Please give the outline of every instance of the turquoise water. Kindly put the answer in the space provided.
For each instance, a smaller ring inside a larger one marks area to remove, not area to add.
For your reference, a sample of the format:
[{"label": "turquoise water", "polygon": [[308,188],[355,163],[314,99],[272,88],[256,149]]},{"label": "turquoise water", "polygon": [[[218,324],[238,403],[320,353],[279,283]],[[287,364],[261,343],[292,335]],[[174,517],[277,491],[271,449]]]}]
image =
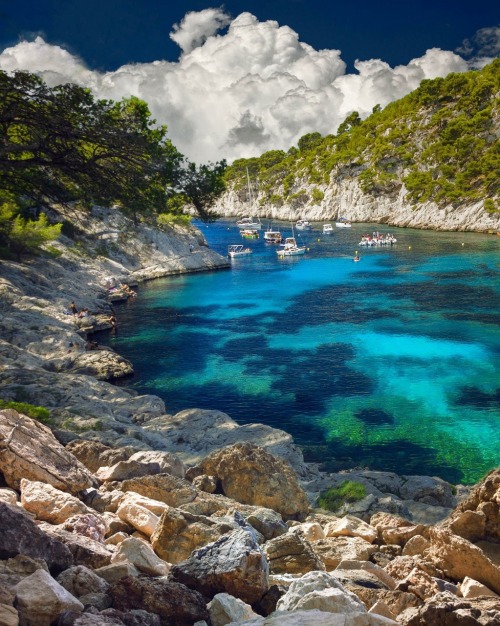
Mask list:
[{"label": "turquoise water", "polygon": [[[307,460],[322,462],[327,470],[358,467],[440,476],[454,483],[476,481],[489,469],[500,464],[500,373],[499,290],[500,237],[486,235],[430,232],[355,224],[352,229],[338,230],[328,238],[318,230],[301,236],[310,251],[303,256],[278,260],[275,247],[260,240],[243,242],[254,249],[253,255],[232,260],[232,270],[176,277],[140,285],[140,297],[117,309],[119,331],[110,344],[134,363],[136,375],[125,383],[143,393],[155,393],[163,398],[170,413],[191,407],[220,409],[240,423],[261,422],[289,431],[303,449]],[[201,227],[211,246],[225,255],[228,244],[242,242],[233,221],[222,221]],[[361,235],[372,230],[394,233],[399,243],[389,248],[358,248]],[[362,255],[359,264],[351,261],[356,249]]]}]

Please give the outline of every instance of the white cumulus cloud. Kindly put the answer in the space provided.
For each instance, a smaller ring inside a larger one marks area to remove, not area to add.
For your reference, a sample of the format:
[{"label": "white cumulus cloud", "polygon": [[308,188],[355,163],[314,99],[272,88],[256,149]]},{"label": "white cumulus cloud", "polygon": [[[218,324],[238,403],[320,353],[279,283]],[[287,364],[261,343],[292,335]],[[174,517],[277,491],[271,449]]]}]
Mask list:
[{"label": "white cumulus cloud", "polygon": [[[38,73],[51,85],[70,81],[91,88],[97,97],[115,99],[135,95],[147,101],[155,119],[168,126],[170,138],[180,151],[196,162],[256,156],[269,149],[287,149],[306,133],[318,131],[322,134],[334,133],[347,114],[355,110],[363,117],[369,114],[376,104],[385,105],[415,89],[421,80],[467,70],[468,63],[458,54],[434,48],[405,65],[393,67],[378,59],[356,61],[356,73],[348,74],[339,49],[318,50],[300,41],[297,32],[274,21],[259,22],[251,13],[243,13],[231,20],[221,9],[207,9],[197,13],[188,13],[170,35],[183,50],[177,62],[157,61],[152,63],[124,65],[115,71],[103,73],[88,69],[82,61],[59,46],[51,45],[39,37],[30,42],[22,42],[0,53],[0,68],[9,71],[23,69]],[[227,32],[219,33],[228,25]]]}]

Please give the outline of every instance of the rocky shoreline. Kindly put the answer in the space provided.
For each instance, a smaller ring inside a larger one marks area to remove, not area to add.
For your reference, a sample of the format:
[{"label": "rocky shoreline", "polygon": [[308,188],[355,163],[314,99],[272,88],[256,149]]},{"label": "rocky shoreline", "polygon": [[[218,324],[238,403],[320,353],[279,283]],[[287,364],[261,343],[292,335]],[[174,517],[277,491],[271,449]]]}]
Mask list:
[{"label": "rocky shoreline", "polygon": [[[176,273],[227,268],[227,260],[210,250],[199,230],[174,225],[163,231],[133,224],[119,213],[95,207],[91,215],[74,211],[62,217],[84,236],[58,241],[59,257],[0,263],[0,397],[49,408],[52,422],[50,429],[12,410],[0,411],[0,469],[5,487],[0,490],[0,537],[0,623],[33,625],[166,624],[265,624],[393,624],[429,624],[423,616],[436,597],[453,614],[459,609],[496,619],[500,614],[492,594],[500,592],[499,558],[494,546],[500,542],[499,481],[497,472],[467,497],[468,487],[453,487],[441,479],[363,470],[326,474],[306,462],[289,434],[257,423],[240,426],[222,412],[190,409],[169,416],[160,398],[117,387],[107,382],[133,372],[133,365],[109,349],[85,350],[88,334],[111,327],[110,281],[131,284]],[[366,496],[333,514],[314,510],[319,492],[348,480],[365,485]],[[480,607],[463,592],[466,577],[489,587]],[[92,313],[79,319],[66,311],[71,300]],[[462,550],[470,562],[461,569],[450,562]],[[41,605],[51,596],[65,597],[63,604]],[[267,616],[277,608],[286,615]],[[314,599],[302,600],[314,590]],[[466,623],[494,624],[485,620]]]}]

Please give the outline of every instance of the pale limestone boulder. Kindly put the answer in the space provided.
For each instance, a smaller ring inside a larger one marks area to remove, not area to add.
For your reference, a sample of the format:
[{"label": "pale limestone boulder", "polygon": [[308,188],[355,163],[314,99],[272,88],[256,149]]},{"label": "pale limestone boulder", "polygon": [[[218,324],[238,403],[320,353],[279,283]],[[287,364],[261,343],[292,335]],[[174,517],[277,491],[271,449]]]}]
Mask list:
[{"label": "pale limestone boulder", "polygon": [[270,509],[262,507],[252,507],[250,514],[244,514],[244,516],[248,524],[249,524],[267,540],[272,539],[288,532],[288,526],[283,521],[280,514]]},{"label": "pale limestone boulder", "polygon": [[120,562],[116,562],[96,569],[94,572],[110,584],[112,584],[123,578],[130,576],[134,577],[138,577],[140,574],[139,570],[131,563],[127,561]]},{"label": "pale limestone boulder", "polygon": [[58,489],[74,494],[94,485],[95,479],[91,473],[69,452],[57,441],[48,427],[11,409],[0,410],[0,444],[2,451],[0,458],[0,470],[3,474],[7,485],[19,490],[21,479],[25,479],[47,483]]},{"label": "pale limestone boulder", "polygon": [[289,519],[304,520],[309,510],[309,504],[306,494],[299,484],[297,475],[290,465],[278,458],[273,456],[263,448],[245,441],[214,452],[203,460],[200,465],[206,475],[215,477],[221,486],[224,495],[241,503],[269,508],[279,513],[285,520]]},{"label": "pale limestone boulder", "polygon": [[185,478],[186,470],[185,466],[181,459],[169,452],[163,451],[147,450],[143,450],[134,453],[129,460],[144,463],[157,463],[160,467],[160,473],[166,473],[171,474],[179,478]]},{"label": "pale limestone boulder", "polygon": [[109,583],[85,566],[79,565],[68,569],[59,574],[56,580],[61,585],[70,593],[77,598],[90,594],[97,593],[105,593],[109,588]]},{"label": "pale limestone boulder", "polygon": [[383,568],[370,561],[342,560],[337,569],[342,570],[364,570],[376,576],[380,580],[391,590],[396,589],[396,582],[393,577],[388,574]]},{"label": "pale limestone boulder", "polygon": [[151,536],[151,544],[156,554],[169,563],[178,563],[188,558],[194,550],[214,542],[226,533],[234,530],[234,524],[229,524],[222,520],[192,514],[182,510],[169,507],[161,517],[155,531]]},{"label": "pale limestone boulder", "polygon": [[124,499],[117,510],[118,517],[149,538],[155,531],[159,522],[159,517],[144,507],[127,499]]},{"label": "pale limestone boulder", "polygon": [[302,536],[298,534],[289,532],[265,543],[263,548],[269,564],[271,574],[301,574],[315,570],[324,570],[324,566],[321,559],[314,551],[311,544]]},{"label": "pale limestone boulder", "polygon": [[302,534],[305,539],[310,542],[316,541],[320,539],[324,539],[326,535],[323,529],[319,523],[313,522],[305,522],[305,523],[294,525],[289,532]]},{"label": "pale limestone boulder", "polygon": [[47,573],[43,570],[37,570],[35,573],[21,581],[16,587],[16,604],[20,617],[21,623],[27,626],[50,626],[64,611],[83,612],[84,605],[78,600]]},{"label": "pale limestone boulder", "polygon": [[397,616],[383,600],[378,600],[368,611],[369,614],[374,614],[388,618],[395,621],[397,618]]},{"label": "pale limestone boulder", "polygon": [[25,479],[21,479],[21,503],[24,509],[35,515],[39,519],[54,524],[61,524],[72,516],[82,514],[94,514],[95,512],[89,508],[77,498],[48,484],[37,481],[32,481]]},{"label": "pale limestone boulder", "polygon": [[286,593],[279,600],[276,607],[278,611],[290,611],[295,610],[299,601],[304,597],[311,593],[332,588],[344,592],[344,588],[337,578],[331,574],[320,571],[312,571],[292,581],[288,588]]},{"label": "pale limestone boulder", "polygon": [[415,567],[405,578],[398,583],[396,589],[412,593],[422,600],[430,598],[441,591],[441,589],[437,579],[430,576],[419,568]]},{"label": "pale limestone boulder", "polygon": [[123,521],[114,513],[109,512],[105,512],[101,515],[107,527],[106,538],[118,533],[132,534],[133,530],[132,526]]},{"label": "pale limestone boulder", "polygon": [[450,529],[454,534],[459,536],[472,542],[477,541],[483,538],[485,534],[487,517],[482,510],[471,511],[473,510],[466,510],[456,514],[453,519],[449,521],[448,525]]},{"label": "pale limestone boulder", "polygon": [[12,606],[0,603],[0,624],[3,626],[19,626],[19,615],[17,610]]},{"label": "pale limestone boulder", "polygon": [[101,466],[95,473],[96,477],[102,482],[121,481],[148,475],[152,475],[160,473],[160,465],[157,463],[145,463],[137,461],[134,461],[130,460],[122,460],[111,466]]},{"label": "pale limestone boulder", "polygon": [[426,551],[425,558],[444,572],[446,576],[454,580],[461,581],[467,576],[484,584],[496,593],[500,593],[500,568],[491,561],[480,548],[462,538],[455,535],[444,529],[435,528],[430,529],[431,547]]},{"label": "pale limestone boulder", "polygon": [[301,610],[292,612],[280,611],[274,613],[266,618],[262,617],[255,618],[244,622],[234,622],[227,625],[229,626],[397,626],[397,622],[379,615],[363,613],[346,616],[336,613],[328,613],[324,611],[316,610]]},{"label": "pale limestone boulder", "polygon": [[497,626],[500,622],[500,603],[496,598],[486,597],[471,599],[460,598],[450,593],[442,592],[430,598],[418,608],[408,610],[398,616],[398,620],[406,626],[439,626],[443,625],[450,626]]},{"label": "pale limestone boulder", "polygon": [[175,508],[192,502],[198,497],[198,490],[187,481],[168,474],[159,474],[154,476],[147,476],[123,481],[121,484],[121,490],[125,492],[133,492],[151,499],[159,501]]},{"label": "pale limestone boulder", "polygon": [[402,556],[412,556],[423,555],[425,551],[429,548],[431,544],[427,539],[420,535],[415,535],[409,539],[404,546],[402,552]]},{"label": "pale limestone boulder", "polygon": [[347,515],[342,518],[328,523],[325,527],[324,531],[326,537],[333,537],[344,536],[359,537],[371,544],[377,537],[377,531],[364,521],[352,515]]},{"label": "pale limestone boulder", "polygon": [[154,514],[159,517],[169,508],[169,505],[163,502],[146,497],[132,491],[128,491],[130,492],[123,493],[123,497],[120,501],[120,505],[124,502],[132,502],[150,511]]},{"label": "pale limestone boulder", "polygon": [[349,537],[341,536],[339,537],[328,537],[322,540],[319,540],[310,544],[314,552],[319,556],[327,571],[335,570],[342,560],[354,560],[367,561],[376,550],[376,547],[364,540],[358,537]]},{"label": "pale limestone boulder", "polygon": [[133,366],[131,362],[110,349],[106,348],[82,353],[77,355],[72,364],[71,371],[75,373],[94,377],[98,380],[108,381],[124,377],[134,373]]},{"label": "pale limestone boulder", "polygon": [[0,488],[0,501],[7,503],[7,504],[16,505],[18,500],[17,494],[15,490],[7,488]]},{"label": "pale limestone boulder", "polygon": [[460,586],[460,590],[463,597],[467,599],[475,598],[482,596],[499,597],[497,594],[487,587],[479,582],[467,576],[466,576],[462,582]]},{"label": "pale limestone boulder", "polygon": [[72,453],[80,462],[92,472],[96,472],[100,467],[107,466],[111,466],[121,460],[126,460],[131,457],[132,451],[130,448],[112,448],[96,441],[77,439],[67,443],[66,449]]},{"label": "pale limestone boulder", "polygon": [[117,532],[105,539],[105,544],[108,545],[117,545],[129,537],[130,536],[126,533],[122,532]]},{"label": "pale limestone boulder", "polygon": [[241,622],[258,616],[252,609],[251,606],[241,600],[226,593],[220,593],[215,595],[211,601],[207,606],[210,616],[212,626],[224,626],[231,622]]},{"label": "pale limestone boulder", "polygon": [[398,556],[385,566],[386,572],[392,576],[396,581],[400,581],[407,577],[415,567],[425,572],[431,577],[440,578],[444,576],[442,571],[430,562],[419,558],[407,556]]},{"label": "pale limestone boulder", "polygon": [[170,568],[169,564],[158,557],[147,543],[133,537],[130,537],[119,544],[111,559],[111,563],[117,563],[127,561],[135,566],[139,571],[152,576],[166,576]]},{"label": "pale limestone boulder", "polygon": [[389,528],[381,530],[381,537],[384,542],[389,545],[398,545],[402,547],[413,537],[418,535],[423,536],[428,535],[428,527],[419,524],[398,528]]}]

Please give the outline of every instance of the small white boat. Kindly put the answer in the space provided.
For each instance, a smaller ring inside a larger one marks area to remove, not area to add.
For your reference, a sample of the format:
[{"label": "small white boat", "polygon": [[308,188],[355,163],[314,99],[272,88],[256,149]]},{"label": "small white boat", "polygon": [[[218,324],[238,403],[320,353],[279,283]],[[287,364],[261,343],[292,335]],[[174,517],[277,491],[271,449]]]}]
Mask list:
[{"label": "small white boat", "polygon": [[334,229],[333,228],[331,224],[324,224],[323,227],[323,234],[332,234]]},{"label": "small white boat", "polygon": [[341,217],[336,223],[336,227],[339,228],[351,228],[351,222],[346,219],[347,218]]},{"label": "small white boat", "polygon": [[273,230],[271,226],[265,231],[264,236],[264,241],[267,243],[274,243],[278,244],[282,242],[283,238],[280,231],[278,230]]},{"label": "small white boat", "polygon": [[304,254],[306,251],[306,246],[298,246],[295,237],[287,237],[284,244],[282,248],[276,251],[279,258],[287,256],[295,256]]},{"label": "small white boat", "polygon": [[242,245],[240,244],[236,244],[234,245],[229,245],[228,248],[228,257],[231,258],[252,254],[252,250],[250,248],[246,248]]},{"label": "small white boat", "polygon": [[305,220],[298,220],[295,225],[298,231],[299,230],[311,230],[312,226],[309,221]]},{"label": "small white boat", "polygon": [[252,218],[248,217],[240,219],[236,223],[237,227],[241,229],[259,230],[262,228],[262,224],[260,221],[256,221]]}]

